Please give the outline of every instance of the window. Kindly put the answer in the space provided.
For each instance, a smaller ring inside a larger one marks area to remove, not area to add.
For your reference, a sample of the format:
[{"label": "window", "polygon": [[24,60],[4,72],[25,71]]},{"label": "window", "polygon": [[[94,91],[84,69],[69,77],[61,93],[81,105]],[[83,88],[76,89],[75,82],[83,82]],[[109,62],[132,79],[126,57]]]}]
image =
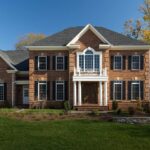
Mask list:
[{"label": "window", "polygon": [[38,100],[46,100],[47,98],[47,82],[45,81],[39,81],[38,84]]},{"label": "window", "polygon": [[117,70],[121,70],[122,68],[122,56],[114,56],[114,69]]},{"label": "window", "polygon": [[64,81],[56,81],[56,100],[60,101],[64,100]]},{"label": "window", "polygon": [[56,56],[56,66],[57,70],[64,70],[64,56]]},{"label": "window", "polygon": [[88,49],[83,52],[84,53],[78,52],[78,57],[77,55],[78,59],[77,61],[78,63],[78,67],[80,70],[85,72],[86,71],[99,71],[100,69],[100,56],[101,52],[94,52],[94,50],[90,48],[88,48]]},{"label": "window", "polygon": [[4,84],[0,84],[0,101],[3,101],[4,99]]},{"label": "window", "polygon": [[38,70],[47,70],[47,57],[45,56],[38,56]]},{"label": "window", "polygon": [[133,55],[131,59],[131,66],[132,70],[139,70],[140,68],[140,56],[138,55]]},{"label": "window", "polygon": [[132,81],[131,86],[131,99],[137,100],[140,99],[141,95],[140,85],[140,81]]},{"label": "window", "polygon": [[122,87],[122,81],[114,81],[113,88],[113,99],[116,100],[122,100],[122,89],[123,85]]}]

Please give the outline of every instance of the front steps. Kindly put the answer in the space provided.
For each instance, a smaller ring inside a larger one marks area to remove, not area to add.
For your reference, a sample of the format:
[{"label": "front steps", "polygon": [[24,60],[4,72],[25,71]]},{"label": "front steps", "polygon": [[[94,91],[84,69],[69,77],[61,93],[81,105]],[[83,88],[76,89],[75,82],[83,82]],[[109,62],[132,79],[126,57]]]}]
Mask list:
[{"label": "front steps", "polygon": [[82,105],[80,106],[74,106],[74,109],[80,111],[91,111],[95,110],[100,111],[108,111],[108,106],[104,106],[92,105]]}]

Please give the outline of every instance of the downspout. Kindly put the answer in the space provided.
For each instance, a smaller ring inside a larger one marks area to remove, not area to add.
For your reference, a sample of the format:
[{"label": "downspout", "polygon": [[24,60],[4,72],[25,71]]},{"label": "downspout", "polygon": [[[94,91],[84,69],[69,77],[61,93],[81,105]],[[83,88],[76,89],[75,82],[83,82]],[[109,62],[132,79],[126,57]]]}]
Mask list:
[{"label": "downspout", "polygon": [[16,106],[15,105],[14,99],[15,97],[15,73],[12,73],[12,107]]}]

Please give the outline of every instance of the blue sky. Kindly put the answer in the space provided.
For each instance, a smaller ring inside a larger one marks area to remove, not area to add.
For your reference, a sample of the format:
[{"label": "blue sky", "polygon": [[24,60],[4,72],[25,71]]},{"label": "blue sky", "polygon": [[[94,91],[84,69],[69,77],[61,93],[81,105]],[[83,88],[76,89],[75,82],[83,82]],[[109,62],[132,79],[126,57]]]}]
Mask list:
[{"label": "blue sky", "polygon": [[20,37],[28,33],[43,33],[47,35],[57,32],[65,28],[72,26],[76,26],[85,25],[89,23],[93,25],[99,26],[103,26],[118,32],[123,32],[123,23],[128,19],[133,18],[140,18],[141,14],[138,10],[139,6],[143,3],[143,0],[0,0],[0,49],[9,50],[15,48],[15,44]]}]

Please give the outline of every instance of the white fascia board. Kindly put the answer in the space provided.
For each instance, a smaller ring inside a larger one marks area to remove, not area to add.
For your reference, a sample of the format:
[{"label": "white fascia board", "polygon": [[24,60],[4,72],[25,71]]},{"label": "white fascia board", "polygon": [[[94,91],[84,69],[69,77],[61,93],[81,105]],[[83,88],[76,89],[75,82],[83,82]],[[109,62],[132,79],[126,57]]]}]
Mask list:
[{"label": "white fascia board", "polygon": [[16,70],[6,70],[7,73],[16,73],[18,71]]},{"label": "white fascia board", "polygon": [[28,75],[29,73],[29,71],[18,71],[17,74],[24,75]]},{"label": "white fascia board", "polygon": [[89,25],[86,25],[74,38],[66,45],[69,46],[76,43],[89,29],[101,40],[105,43],[108,43],[106,44],[110,45],[112,44],[103,37],[105,36],[102,36],[91,24],[87,24]]},{"label": "white fascia board", "polygon": [[60,50],[58,51],[62,50],[66,50],[80,48],[80,46],[78,45],[72,45],[70,46],[28,46],[24,47],[30,50],[33,50],[38,51],[43,50],[47,51],[48,50]]},{"label": "white fascia board", "polygon": [[16,71],[18,70],[6,59],[5,60],[5,56],[4,58],[0,52],[0,56],[8,65],[9,66]]},{"label": "white fascia board", "polygon": [[87,77],[83,76],[73,76],[73,81],[108,81],[108,77],[104,77],[96,76],[98,77],[92,76],[88,76],[90,77],[85,76]]},{"label": "white fascia board", "polygon": [[14,82],[18,85],[28,85],[29,83],[29,81],[27,80],[18,80],[20,81],[16,81]]},{"label": "white fascia board", "polygon": [[150,49],[150,45],[119,45],[115,46],[111,45],[112,46],[102,45],[103,44],[99,45],[99,49],[104,49],[117,50],[149,50]]}]

